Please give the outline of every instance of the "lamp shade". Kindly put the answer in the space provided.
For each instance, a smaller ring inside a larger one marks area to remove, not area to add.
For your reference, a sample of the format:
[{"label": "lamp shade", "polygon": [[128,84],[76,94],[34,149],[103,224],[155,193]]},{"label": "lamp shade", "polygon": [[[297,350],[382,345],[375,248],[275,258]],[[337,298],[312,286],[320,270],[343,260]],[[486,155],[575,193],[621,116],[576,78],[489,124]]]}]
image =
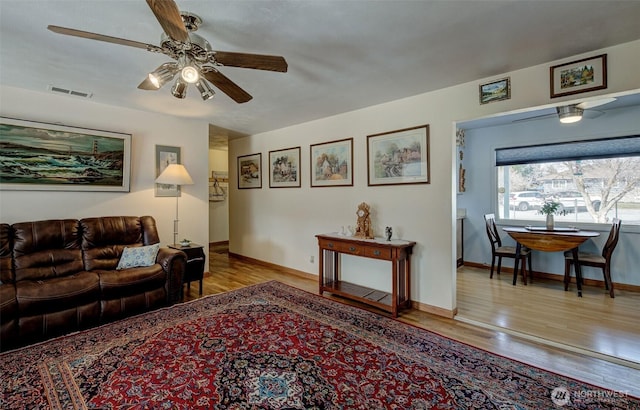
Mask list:
[{"label": "lamp shade", "polygon": [[158,177],[154,182],[162,184],[179,185],[190,185],[194,184],[192,179],[185,167],[181,164],[169,164],[164,170]]}]

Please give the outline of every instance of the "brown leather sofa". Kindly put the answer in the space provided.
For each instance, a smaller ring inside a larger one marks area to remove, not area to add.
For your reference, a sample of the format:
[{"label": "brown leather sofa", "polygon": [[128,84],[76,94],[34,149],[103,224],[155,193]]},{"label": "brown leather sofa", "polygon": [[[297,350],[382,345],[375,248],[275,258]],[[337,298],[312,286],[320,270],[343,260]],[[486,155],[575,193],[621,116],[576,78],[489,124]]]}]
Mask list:
[{"label": "brown leather sofa", "polygon": [[52,337],[101,324],[134,314],[169,305],[179,300],[187,256],[183,252],[168,248],[160,248],[154,265],[116,270],[124,248],[151,245],[160,243],[154,217],[113,216],[93,218],[36,221],[0,225],[0,350],[6,350]]}]

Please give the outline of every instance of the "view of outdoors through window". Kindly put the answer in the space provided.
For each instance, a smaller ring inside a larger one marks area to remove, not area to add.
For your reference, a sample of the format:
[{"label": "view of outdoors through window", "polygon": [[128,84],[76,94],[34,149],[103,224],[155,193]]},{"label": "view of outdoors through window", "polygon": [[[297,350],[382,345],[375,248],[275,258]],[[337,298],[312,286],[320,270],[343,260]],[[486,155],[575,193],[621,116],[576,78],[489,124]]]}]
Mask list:
[{"label": "view of outdoors through window", "polygon": [[498,166],[498,201],[500,218],[507,219],[534,220],[544,220],[545,216],[539,213],[540,207],[547,201],[559,202],[562,214],[554,216],[557,222],[570,222],[610,223],[614,217],[620,218],[624,224],[640,225],[640,157],[613,158]]}]

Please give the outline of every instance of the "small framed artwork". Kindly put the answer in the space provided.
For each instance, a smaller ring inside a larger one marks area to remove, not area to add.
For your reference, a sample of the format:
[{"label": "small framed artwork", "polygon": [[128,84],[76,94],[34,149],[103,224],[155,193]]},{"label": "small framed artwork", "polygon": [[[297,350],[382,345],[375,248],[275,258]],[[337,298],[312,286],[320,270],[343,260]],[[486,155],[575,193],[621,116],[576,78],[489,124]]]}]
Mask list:
[{"label": "small framed artwork", "polygon": [[301,187],[300,172],[300,147],[296,147],[286,149],[271,151],[269,153],[269,171],[270,179],[269,184],[270,188]]},{"label": "small framed artwork", "polygon": [[353,186],[353,138],[346,139],[311,145],[310,150],[311,187],[352,186]]},{"label": "small framed artwork", "polygon": [[121,133],[9,118],[0,117],[0,157],[2,157],[2,166],[0,170],[0,190],[69,191],[96,191],[129,192],[130,181],[131,135]]},{"label": "small framed artwork", "polygon": [[[168,165],[173,164],[181,164],[181,148],[179,147],[156,145],[155,150],[156,178],[163,172]],[[180,188],[178,185],[164,184],[155,183],[155,197],[173,197],[180,196]]]},{"label": "small framed artwork", "polygon": [[581,93],[607,88],[607,55],[604,54],[596,56],[550,67],[550,93],[552,98]]},{"label": "small framed artwork", "polygon": [[368,186],[407,184],[430,184],[429,143],[429,125],[420,126],[367,136],[367,154]]},{"label": "small framed artwork", "polygon": [[511,93],[510,76],[499,80],[484,84],[479,85],[479,94],[480,104],[484,104],[510,99],[511,97]]},{"label": "small framed artwork", "polygon": [[238,163],[238,189],[249,189],[262,188],[261,154],[261,153],[246,155],[237,157]]}]

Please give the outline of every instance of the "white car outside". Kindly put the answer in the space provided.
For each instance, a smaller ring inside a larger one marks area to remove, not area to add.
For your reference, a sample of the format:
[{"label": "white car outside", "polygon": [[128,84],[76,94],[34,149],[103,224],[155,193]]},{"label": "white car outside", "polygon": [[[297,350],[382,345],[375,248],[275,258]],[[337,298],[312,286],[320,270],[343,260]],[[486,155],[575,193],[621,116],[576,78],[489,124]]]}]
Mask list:
[{"label": "white car outside", "polygon": [[[559,209],[560,212],[564,211],[571,212],[578,211],[586,211],[586,203],[581,193],[577,191],[563,191],[551,194],[549,200],[553,200],[554,202],[558,202],[562,205]],[[597,196],[590,196],[591,203],[596,211],[600,209],[601,199]]]},{"label": "white car outside", "polygon": [[526,211],[532,209],[540,209],[545,202],[545,198],[540,192],[536,191],[522,191],[518,192],[512,192],[509,197],[509,204],[510,208],[515,209],[522,211]]}]

